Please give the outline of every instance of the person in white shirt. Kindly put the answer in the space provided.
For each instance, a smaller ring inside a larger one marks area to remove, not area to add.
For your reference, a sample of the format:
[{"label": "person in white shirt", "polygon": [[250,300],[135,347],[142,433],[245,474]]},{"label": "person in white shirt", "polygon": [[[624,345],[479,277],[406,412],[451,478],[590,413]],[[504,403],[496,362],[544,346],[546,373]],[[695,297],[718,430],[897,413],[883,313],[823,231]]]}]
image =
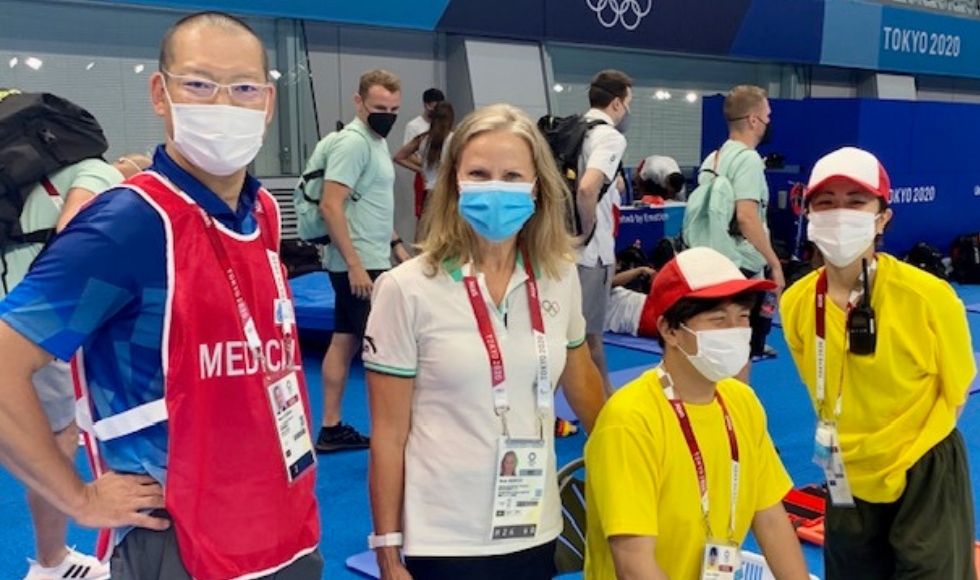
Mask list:
[{"label": "person in white shirt", "polygon": [[440,103],[445,101],[445,95],[439,88],[429,88],[423,94],[423,112],[418,116],[412,119],[406,126],[403,144],[407,144],[420,135],[429,131],[432,118],[431,115],[436,106]]},{"label": "person in white shirt", "polygon": [[[372,418],[370,489],[375,529],[368,544],[376,550],[382,580],[465,578],[469,580],[543,580],[553,578],[555,544],[562,527],[554,445],[554,386],[561,380],[569,403],[589,431],[604,400],[601,379],[585,346],[585,326],[576,269],[572,261],[572,240],[565,228],[564,187],[543,137],[523,112],[509,105],[494,105],[472,112],[458,127],[423,220],[430,234],[420,246],[424,253],[381,276],[376,285],[363,349]],[[500,467],[513,452],[515,472]]]},{"label": "person in white shirt", "polygon": [[621,201],[617,183],[627,145],[624,135],[630,119],[630,104],[632,100],[632,79],[623,72],[615,70],[603,70],[592,79],[589,91],[590,110],[584,115],[584,119],[602,122],[591,129],[585,137],[579,162],[576,202],[582,233],[577,260],[582,292],[583,311],[586,321],[587,340],[592,358],[603,377],[604,387],[608,395],[612,392],[607,370],[602,336],[608,300],[615,267],[614,233],[615,229],[615,209]]},{"label": "person in white shirt", "polygon": [[[423,94],[423,112],[408,123],[405,130],[403,147],[430,130],[432,119],[432,113],[437,105],[445,101],[445,94],[437,88],[429,88]],[[424,204],[426,187],[424,173],[416,171],[413,184],[415,216],[420,220]]]},{"label": "person in white shirt", "polygon": [[638,167],[634,179],[635,191],[641,194],[644,202],[656,205],[661,205],[667,201],[673,201],[682,202],[686,201],[686,179],[680,167],[675,159],[671,157],[658,155],[651,155],[644,159]]},{"label": "person in white shirt", "polygon": [[[455,120],[455,113],[451,103],[444,101],[436,105],[431,114],[431,123],[429,129],[408,142],[400,149],[396,153],[393,159],[396,164],[411,170],[423,176],[425,184],[420,206],[417,210],[416,216],[420,218],[424,209],[427,196],[435,186],[437,176],[445,152],[449,150],[449,145]],[[420,228],[416,239],[423,239]]]}]

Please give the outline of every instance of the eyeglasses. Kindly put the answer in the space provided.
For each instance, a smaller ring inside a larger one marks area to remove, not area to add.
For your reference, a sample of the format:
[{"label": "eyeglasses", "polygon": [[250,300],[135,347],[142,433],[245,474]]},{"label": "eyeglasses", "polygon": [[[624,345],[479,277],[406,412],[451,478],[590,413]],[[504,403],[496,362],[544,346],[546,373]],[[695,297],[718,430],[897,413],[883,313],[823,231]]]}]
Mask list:
[{"label": "eyeglasses", "polygon": [[175,81],[184,93],[195,99],[204,101],[213,99],[217,96],[219,88],[226,90],[230,98],[234,102],[242,104],[255,104],[264,100],[272,87],[269,83],[244,82],[225,84],[194,76],[173,74],[165,70],[160,71],[169,78]]}]

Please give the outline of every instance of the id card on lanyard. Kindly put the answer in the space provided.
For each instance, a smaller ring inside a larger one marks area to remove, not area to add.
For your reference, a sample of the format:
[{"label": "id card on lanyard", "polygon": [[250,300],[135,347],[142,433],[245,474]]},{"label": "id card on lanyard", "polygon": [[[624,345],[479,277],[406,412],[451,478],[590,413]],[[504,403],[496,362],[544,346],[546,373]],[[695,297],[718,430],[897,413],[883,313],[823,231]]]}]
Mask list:
[{"label": "id card on lanyard", "polygon": [[692,459],[697,477],[701,511],[707,540],[703,552],[700,580],[734,580],[741,567],[739,543],[735,541],[735,532],[740,480],[740,458],[737,438],[731,416],[720,393],[716,392],[715,397],[722,411],[725,426],[730,448],[731,466],[730,471],[730,495],[729,522],[726,539],[720,539],[713,534],[710,521],[710,501],[705,462],[684,403],[676,395],[671,376],[660,365],[655,369],[664,388],[664,393],[677,418]]},{"label": "id card on lanyard", "polygon": [[[824,472],[833,505],[840,507],[854,507],[854,501],[844,464],[841,450],[837,423],[842,411],[844,367],[845,361],[842,357],[839,387],[831,418],[824,418],[824,409],[826,400],[827,376],[826,314],[828,295],[828,281],[825,269],[817,280],[815,303],[815,321],[816,347],[815,352],[816,410],[818,422],[814,439],[814,451],[813,460]],[[848,306],[855,302],[855,297],[852,292]],[[846,328],[845,330],[845,354],[846,352]]]},{"label": "id card on lanyard", "polygon": [[[283,360],[280,369],[274,373],[270,368],[263,349],[263,344],[253,317],[243,295],[238,276],[216,231],[217,226],[213,218],[201,210],[205,223],[205,228],[213,250],[223,270],[232,292],[247,345],[255,359],[259,361],[263,379],[264,394],[270,403],[270,409],[280,444],[285,471],[288,480],[291,484],[317,464],[308,425],[306,412],[299,389],[299,380],[294,358],[295,352],[292,324],[286,324],[286,317],[283,318]],[[284,308],[283,301],[288,302],[290,311],[292,307],[286,291],[278,256],[272,257],[273,252],[268,251],[267,255],[276,285],[278,297],[273,308]]]},{"label": "id card on lanyard", "polygon": [[549,454],[544,437],[544,418],[553,407],[553,395],[548,366],[548,348],[536,279],[527,252],[523,251],[522,256],[527,276],[526,289],[536,356],[534,386],[539,435],[537,439],[516,439],[511,437],[506,418],[510,408],[505,371],[501,350],[478,279],[472,275],[464,276],[463,281],[489,361],[494,409],[502,424],[502,435],[499,440],[494,471],[493,501],[489,534],[492,541],[534,537],[540,525]]}]

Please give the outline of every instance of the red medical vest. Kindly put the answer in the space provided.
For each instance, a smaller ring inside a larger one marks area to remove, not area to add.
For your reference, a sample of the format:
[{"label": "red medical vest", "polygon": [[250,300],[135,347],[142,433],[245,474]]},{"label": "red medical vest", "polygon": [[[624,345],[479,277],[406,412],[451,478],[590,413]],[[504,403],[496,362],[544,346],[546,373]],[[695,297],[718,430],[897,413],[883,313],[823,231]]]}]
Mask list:
[{"label": "red medical vest", "polygon": [[[290,485],[262,369],[248,347],[231,287],[209,238],[205,211],[163,177],[146,171],[126,183],[146,200],[162,218],[166,234],[168,285],[162,352],[168,432],[168,460],[164,502],[175,527],[182,562],[193,577],[200,580],[220,580],[271,574],[316,549],[320,534],[313,468]],[[261,188],[255,205],[256,232],[244,236],[217,225],[218,238],[226,251],[259,334],[269,371],[281,371],[285,362],[282,329],[275,323],[275,300],[280,297],[272,267],[285,271],[274,256],[280,239],[278,206],[270,194]],[[308,423],[309,405],[302,370],[297,371]]]}]

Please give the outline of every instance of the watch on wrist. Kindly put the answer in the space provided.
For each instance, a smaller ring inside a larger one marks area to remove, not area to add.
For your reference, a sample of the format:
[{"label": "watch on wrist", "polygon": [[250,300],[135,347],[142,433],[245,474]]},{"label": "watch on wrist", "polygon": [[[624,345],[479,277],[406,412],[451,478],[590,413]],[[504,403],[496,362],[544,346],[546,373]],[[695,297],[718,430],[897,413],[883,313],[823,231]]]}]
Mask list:
[{"label": "watch on wrist", "polygon": [[394,248],[399,245],[403,243],[403,240],[399,238],[396,239],[391,241],[390,244],[391,248]]},{"label": "watch on wrist", "polygon": [[375,549],[385,547],[399,547],[403,545],[403,534],[400,532],[396,532],[379,535],[372,534],[367,537],[369,549]]}]

